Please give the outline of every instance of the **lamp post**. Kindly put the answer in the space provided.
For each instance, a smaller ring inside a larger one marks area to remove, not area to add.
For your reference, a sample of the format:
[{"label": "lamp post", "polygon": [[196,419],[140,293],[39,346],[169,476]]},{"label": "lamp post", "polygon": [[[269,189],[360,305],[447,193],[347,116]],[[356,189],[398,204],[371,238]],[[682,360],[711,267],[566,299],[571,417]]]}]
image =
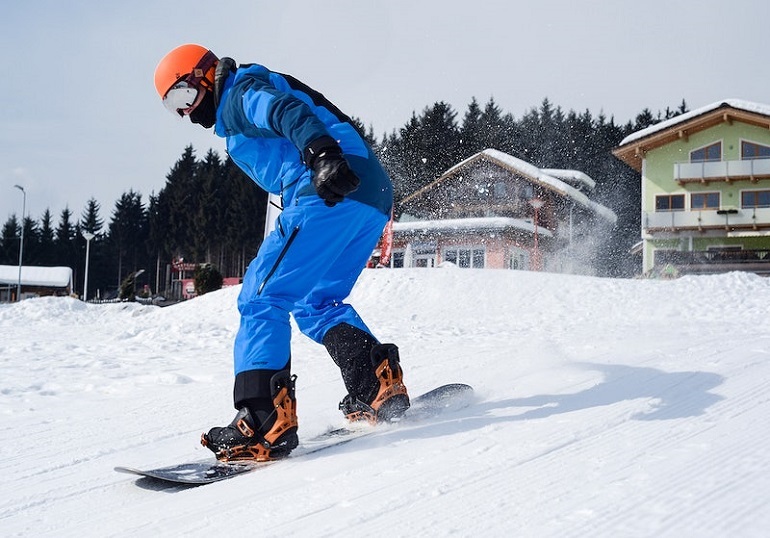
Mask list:
[{"label": "lamp post", "polygon": [[94,234],[86,231],[81,233],[86,240],[87,241],[86,258],[85,268],[84,285],[83,301],[87,302],[88,281],[89,273],[90,247],[90,242],[95,236]]},{"label": "lamp post", "polygon": [[17,289],[17,301],[21,301],[21,278],[23,258],[24,232],[24,219],[26,208],[26,193],[23,187],[17,184],[13,186],[18,189],[22,192],[23,196],[23,205],[21,217],[21,233],[20,237],[19,260],[18,274]]},{"label": "lamp post", "polygon": [[539,248],[538,223],[538,213],[540,208],[542,208],[545,202],[543,200],[536,198],[532,198],[529,202],[534,209],[534,260],[533,267],[535,271],[541,271],[541,262]]}]

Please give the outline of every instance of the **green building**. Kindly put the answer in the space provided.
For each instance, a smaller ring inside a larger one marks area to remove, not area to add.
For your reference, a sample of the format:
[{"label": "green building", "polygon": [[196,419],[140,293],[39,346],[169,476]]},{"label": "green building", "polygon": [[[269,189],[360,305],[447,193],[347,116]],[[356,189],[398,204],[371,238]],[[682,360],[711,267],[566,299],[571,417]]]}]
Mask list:
[{"label": "green building", "polygon": [[728,99],[697,109],[629,135],[612,151],[615,156],[641,173],[642,191],[641,223],[643,272],[648,275],[717,273],[738,270],[770,275],[770,105]]}]

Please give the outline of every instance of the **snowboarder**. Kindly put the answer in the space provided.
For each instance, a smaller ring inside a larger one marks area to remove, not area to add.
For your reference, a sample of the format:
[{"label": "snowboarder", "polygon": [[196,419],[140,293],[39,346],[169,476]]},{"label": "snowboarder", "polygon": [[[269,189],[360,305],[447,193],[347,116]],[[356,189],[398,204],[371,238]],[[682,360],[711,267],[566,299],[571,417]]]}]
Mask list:
[{"label": "snowboarder", "polygon": [[380,163],[348,118],[322,95],[291,76],[278,73],[256,64],[237,65],[233,58],[219,57],[200,45],[188,44],[173,49],[158,63],[153,80],[166,108],[179,117],[189,116],[190,120],[226,139],[227,151],[234,162],[264,190],[282,197],[283,209],[274,230],[265,240],[247,270],[238,300],[240,326],[234,342],[234,403],[238,413],[228,426],[211,428],[200,440],[222,460],[267,460],[285,457],[298,445],[295,388],[295,377],[291,373],[290,340],[290,313],[303,333],[325,347],[341,371],[347,393],[339,407],[350,420],[386,421],[401,416],[410,405],[395,344],[379,343],[351,305],[344,302],[362,271],[389,218],[392,204],[392,183]]}]

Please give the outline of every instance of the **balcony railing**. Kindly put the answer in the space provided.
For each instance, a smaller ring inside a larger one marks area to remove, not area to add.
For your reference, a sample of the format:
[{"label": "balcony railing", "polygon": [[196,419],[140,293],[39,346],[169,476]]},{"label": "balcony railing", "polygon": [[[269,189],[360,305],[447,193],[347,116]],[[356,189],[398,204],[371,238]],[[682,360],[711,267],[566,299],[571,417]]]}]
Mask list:
[{"label": "balcony railing", "polygon": [[747,180],[757,181],[761,179],[770,178],[770,159],[754,159],[748,160],[715,161],[690,163],[674,163],[674,178],[678,183],[699,182]]},{"label": "balcony railing", "polygon": [[669,264],[675,266],[681,274],[699,274],[732,271],[746,271],[761,274],[770,274],[770,249],[759,249],[755,250],[718,250],[696,251],[655,251],[655,266],[661,268]]},{"label": "balcony railing", "polygon": [[727,231],[738,229],[760,230],[770,228],[770,208],[728,208],[719,210],[645,212],[643,216],[643,225],[646,232],[651,233],[658,231],[676,231],[693,230],[702,231],[721,228]]}]

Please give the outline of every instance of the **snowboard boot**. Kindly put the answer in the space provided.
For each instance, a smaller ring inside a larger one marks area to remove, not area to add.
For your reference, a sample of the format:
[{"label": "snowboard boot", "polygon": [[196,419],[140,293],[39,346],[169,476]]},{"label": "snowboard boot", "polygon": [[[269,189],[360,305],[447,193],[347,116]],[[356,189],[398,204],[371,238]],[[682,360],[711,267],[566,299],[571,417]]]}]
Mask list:
[{"label": "snowboard boot", "polygon": [[348,324],[340,324],[327,331],[323,343],[340,369],[348,393],[340,404],[340,409],[350,421],[366,420],[373,424],[394,420],[403,415],[410,405],[408,393],[404,384],[397,346],[393,344],[381,344],[369,333]]},{"label": "snowboard boot", "polygon": [[406,387],[403,383],[403,373],[400,367],[398,348],[393,344],[377,344],[371,351],[371,362],[377,382],[377,386],[364,397],[347,394],[340,404],[340,409],[350,422],[365,420],[372,424],[394,421],[400,418],[410,406],[410,402]]},{"label": "snowboard boot", "polygon": [[284,458],[298,445],[298,424],[296,412],[295,385],[296,376],[292,376],[286,370],[273,375],[270,381],[272,399],[267,398],[249,400],[248,404],[241,407],[232,422],[227,426],[213,428],[201,436],[201,444],[214,452],[219,461],[266,461]]}]

